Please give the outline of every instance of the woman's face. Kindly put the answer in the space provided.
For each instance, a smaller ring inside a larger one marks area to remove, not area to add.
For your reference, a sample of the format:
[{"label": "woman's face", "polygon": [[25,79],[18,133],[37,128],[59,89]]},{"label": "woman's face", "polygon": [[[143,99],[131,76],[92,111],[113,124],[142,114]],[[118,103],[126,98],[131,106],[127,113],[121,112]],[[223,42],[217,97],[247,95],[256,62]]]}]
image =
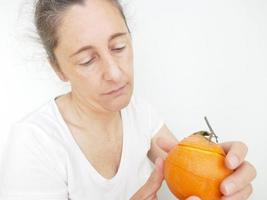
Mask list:
[{"label": "woman's face", "polygon": [[84,5],[74,5],[64,12],[61,25],[57,28],[58,44],[54,52],[57,59],[57,63],[60,69],[59,76],[62,80],[71,82],[72,94],[81,101],[97,111],[118,111],[128,104],[132,94],[133,88],[133,51],[131,41],[131,37],[126,25],[118,9],[109,2],[105,0],[90,0]]}]

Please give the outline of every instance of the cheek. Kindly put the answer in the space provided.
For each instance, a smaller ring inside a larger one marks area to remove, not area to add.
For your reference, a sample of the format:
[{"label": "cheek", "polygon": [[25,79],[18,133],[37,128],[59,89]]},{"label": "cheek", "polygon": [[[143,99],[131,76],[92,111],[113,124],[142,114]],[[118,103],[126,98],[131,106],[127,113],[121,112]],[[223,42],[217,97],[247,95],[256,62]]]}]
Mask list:
[{"label": "cheek", "polygon": [[133,53],[131,48],[129,51],[128,50],[122,61],[122,63],[123,61],[122,66],[124,66],[125,71],[127,75],[131,78],[132,78],[133,74]]},{"label": "cheek", "polygon": [[73,81],[72,79],[73,89],[76,89],[85,96],[94,96],[98,94],[99,94],[100,90],[100,82],[97,77],[96,75],[93,75],[85,73],[80,72],[74,80]]}]

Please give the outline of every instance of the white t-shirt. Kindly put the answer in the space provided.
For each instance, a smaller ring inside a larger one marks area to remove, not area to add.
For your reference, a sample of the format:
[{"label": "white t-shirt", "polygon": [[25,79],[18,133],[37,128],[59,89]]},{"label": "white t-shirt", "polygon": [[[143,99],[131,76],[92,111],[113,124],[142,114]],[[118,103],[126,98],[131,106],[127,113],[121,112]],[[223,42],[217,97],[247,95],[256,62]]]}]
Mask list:
[{"label": "white t-shirt", "polygon": [[132,97],[128,106],[121,110],[122,121],[123,125],[123,143],[121,160],[117,174],[112,179],[107,179],[100,175],[87,159],[75,141],[57,106],[54,98],[15,124],[12,128],[9,137],[7,145],[4,151],[2,165],[0,168],[0,200],[102,200],[106,199],[111,200],[127,200],[145,183],[151,172],[151,165],[147,155],[153,135],[163,126],[163,122],[151,105],[143,100]]}]

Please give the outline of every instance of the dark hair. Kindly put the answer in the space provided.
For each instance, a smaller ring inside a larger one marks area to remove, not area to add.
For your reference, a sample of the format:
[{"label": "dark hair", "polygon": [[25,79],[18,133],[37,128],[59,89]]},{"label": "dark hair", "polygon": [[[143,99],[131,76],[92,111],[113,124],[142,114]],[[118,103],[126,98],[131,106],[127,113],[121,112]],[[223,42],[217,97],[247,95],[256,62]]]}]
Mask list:
[{"label": "dark hair", "polygon": [[[57,29],[59,26],[61,22],[62,15],[66,9],[75,4],[79,4],[84,5],[86,1],[87,0],[38,0],[36,3],[34,16],[34,20],[36,28],[42,43],[50,60],[55,62],[56,60],[54,53],[54,49],[56,48],[58,42]],[[120,13],[124,20],[128,30],[130,32],[126,19],[123,9],[119,1],[117,0],[108,0],[106,1],[110,1],[113,5],[117,7]]]}]

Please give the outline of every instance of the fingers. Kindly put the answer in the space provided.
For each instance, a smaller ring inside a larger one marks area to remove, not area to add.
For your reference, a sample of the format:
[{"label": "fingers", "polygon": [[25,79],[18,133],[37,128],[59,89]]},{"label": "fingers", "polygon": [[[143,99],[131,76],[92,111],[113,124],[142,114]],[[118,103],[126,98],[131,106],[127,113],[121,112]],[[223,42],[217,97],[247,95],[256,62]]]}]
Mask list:
[{"label": "fingers", "polygon": [[244,160],[248,150],[248,147],[242,142],[226,142],[220,144],[222,148],[223,148],[227,155],[226,154],[226,158],[225,162],[226,166],[230,169],[236,169]]},{"label": "fingers", "polygon": [[158,200],[156,193],[155,195],[150,197],[144,200]]},{"label": "fingers", "polygon": [[247,200],[252,193],[253,189],[252,190],[252,185],[250,184],[248,185],[240,191],[231,196],[225,196],[220,199],[222,200]]},{"label": "fingers", "polygon": [[164,178],[163,173],[163,162],[164,162],[162,158],[157,158],[155,164],[155,168],[151,174],[147,181],[135,194],[131,199],[132,200],[155,200],[157,199],[156,194],[159,189],[160,189],[162,182]]},{"label": "fingers", "polygon": [[256,176],[256,170],[249,162],[245,161],[244,161],[238,169],[232,174],[225,179],[223,181],[220,186],[221,191],[223,194],[228,196],[233,194],[241,190],[247,186]]},{"label": "fingers", "polygon": [[173,147],[177,145],[177,141],[173,140],[167,140],[161,137],[158,137],[156,141],[157,145],[163,150],[168,153]]}]

